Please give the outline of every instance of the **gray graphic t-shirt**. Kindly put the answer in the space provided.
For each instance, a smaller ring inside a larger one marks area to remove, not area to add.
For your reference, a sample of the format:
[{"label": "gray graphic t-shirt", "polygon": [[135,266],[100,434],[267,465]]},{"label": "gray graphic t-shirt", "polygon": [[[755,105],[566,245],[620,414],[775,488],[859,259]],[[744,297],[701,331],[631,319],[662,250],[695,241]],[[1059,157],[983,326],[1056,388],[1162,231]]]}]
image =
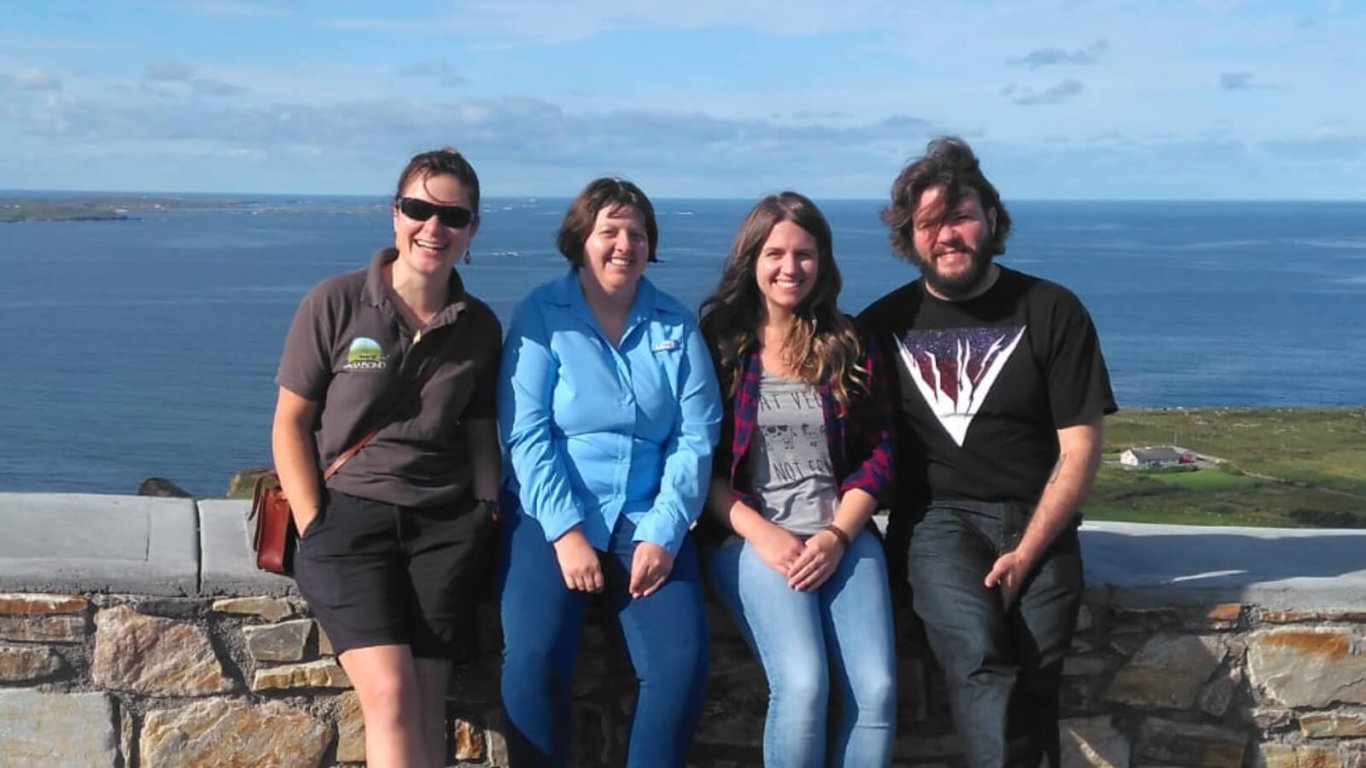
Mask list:
[{"label": "gray graphic t-shirt", "polygon": [[814,534],[832,522],[838,502],[837,490],[824,431],[824,420],[819,392],[802,381],[783,378],[764,373],[761,378],[756,426],[749,452],[754,490],[763,502],[762,514],[769,520],[798,535]]}]

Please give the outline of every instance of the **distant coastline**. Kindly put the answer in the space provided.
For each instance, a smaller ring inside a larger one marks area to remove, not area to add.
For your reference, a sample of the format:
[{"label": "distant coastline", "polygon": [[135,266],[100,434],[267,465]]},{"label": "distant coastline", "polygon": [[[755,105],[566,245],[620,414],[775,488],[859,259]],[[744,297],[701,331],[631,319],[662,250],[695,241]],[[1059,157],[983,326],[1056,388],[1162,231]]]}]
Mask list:
[{"label": "distant coastline", "polygon": [[0,223],[86,221],[122,221],[140,218],[141,214],[191,208],[222,207],[223,201],[194,201],[162,196],[97,194],[77,195],[54,196],[0,196]]},{"label": "distant coastline", "polygon": [[[215,193],[159,193],[103,191],[37,191],[0,188],[0,224],[31,222],[119,221],[138,220],[148,215],[188,211],[238,213],[248,215],[307,216],[370,215],[387,212],[392,202],[387,197],[349,194]],[[1010,200],[1011,205],[1049,207],[1060,205],[1081,205],[1103,210],[1122,206],[1127,213],[1166,215],[1175,210],[1185,211],[1193,204],[1243,211],[1250,206],[1284,210],[1289,206],[1312,206],[1321,211],[1325,205],[1349,208],[1354,215],[1366,201],[1346,200],[1207,200],[1203,201],[1126,199],[1054,200]],[[568,198],[510,195],[486,196],[484,210],[536,207],[539,202],[568,203]],[[655,204],[713,205],[736,202],[735,198],[681,198],[659,197]],[[884,203],[880,200],[835,199],[829,205],[865,205],[874,211]],[[682,218],[696,215],[694,210],[667,211]],[[744,200],[739,208],[747,207],[750,201]]]},{"label": "distant coastline", "polygon": [[19,223],[31,221],[113,221],[131,219],[128,209],[116,203],[84,199],[70,200],[0,198],[0,223]]},{"label": "distant coastline", "polygon": [[335,200],[314,200],[303,198],[268,199],[206,196],[184,197],[165,195],[102,193],[54,193],[40,195],[0,194],[0,223],[100,221],[126,221],[139,219],[146,215],[188,210],[282,215],[367,214],[384,209],[385,202],[359,198],[340,204]]}]

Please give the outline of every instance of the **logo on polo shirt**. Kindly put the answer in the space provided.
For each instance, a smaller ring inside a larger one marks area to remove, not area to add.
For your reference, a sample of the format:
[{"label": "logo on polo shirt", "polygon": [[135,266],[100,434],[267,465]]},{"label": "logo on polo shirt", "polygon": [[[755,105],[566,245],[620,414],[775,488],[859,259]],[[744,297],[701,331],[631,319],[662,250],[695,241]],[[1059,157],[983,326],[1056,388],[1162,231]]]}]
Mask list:
[{"label": "logo on polo shirt", "polygon": [[347,355],[347,361],[342,369],[348,371],[378,371],[387,368],[382,349],[376,341],[367,337],[357,337],[350,344]]}]

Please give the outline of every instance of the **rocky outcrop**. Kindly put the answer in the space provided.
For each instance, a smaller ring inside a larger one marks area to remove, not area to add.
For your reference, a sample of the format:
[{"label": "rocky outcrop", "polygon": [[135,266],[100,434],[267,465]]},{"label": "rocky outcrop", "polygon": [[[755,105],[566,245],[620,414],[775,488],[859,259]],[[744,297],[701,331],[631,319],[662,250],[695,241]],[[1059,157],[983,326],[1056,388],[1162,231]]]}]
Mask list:
[{"label": "rocky outcrop", "polygon": [[272,467],[257,467],[240,470],[231,476],[225,496],[230,499],[251,499],[254,486],[258,477],[272,471]]},{"label": "rocky outcrop", "polygon": [[137,489],[136,495],[141,496],[183,498],[193,498],[193,495],[171,480],[161,477],[149,477],[141,482]]}]

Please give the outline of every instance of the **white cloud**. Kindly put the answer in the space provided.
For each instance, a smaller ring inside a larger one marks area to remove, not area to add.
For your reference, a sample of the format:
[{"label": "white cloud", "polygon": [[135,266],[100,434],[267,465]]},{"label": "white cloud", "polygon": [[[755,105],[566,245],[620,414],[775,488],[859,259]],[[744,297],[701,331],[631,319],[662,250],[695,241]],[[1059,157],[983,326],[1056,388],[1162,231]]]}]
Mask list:
[{"label": "white cloud", "polygon": [[248,89],[243,86],[223,80],[212,78],[195,78],[188,82],[194,92],[204,95],[220,97],[227,96],[233,96],[245,93]]},{"label": "white cloud", "polygon": [[192,93],[212,97],[236,96],[247,92],[248,88],[222,78],[197,76],[195,68],[187,63],[176,61],[159,60],[148,63],[144,72],[144,91],[165,99],[173,99],[180,98],[181,91],[180,86]]},{"label": "white cloud", "polygon": [[[1363,159],[1353,138],[1366,130],[1366,108],[1350,96],[1350,82],[1366,65],[1366,16],[1351,4],[1308,0],[1291,10],[1258,1],[994,0],[967,6],[945,0],[845,0],[665,1],[441,0],[393,6],[373,0],[137,0],[132,15],[149,14],[115,34],[99,35],[101,6],[82,7],[83,25],[21,23],[0,32],[0,161],[37,168],[53,150],[89,152],[133,180],[152,173],[145,158],[156,157],[185,173],[208,158],[234,157],[233,175],[252,167],[266,185],[288,184],[287,168],[300,188],[341,188],[325,159],[343,151],[349,165],[380,157],[386,180],[395,154],[455,143],[490,169],[490,179],[519,179],[529,194],[598,172],[646,173],[680,190],[710,194],[816,179],[811,190],[882,191],[887,173],[935,132],[958,132],[1032,172],[1018,176],[1020,189],[1085,195],[1085,178],[1099,188],[1160,190],[1179,177],[1183,196],[1217,189],[1232,172],[1275,183],[1277,162],[1309,167],[1336,149],[1358,173]],[[1194,170],[1167,166],[1166,155],[1185,157]],[[230,172],[212,168],[206,186]],[[62,186],[56,172],[41,181]],[[1233,170],[1210,166],[1217,157]]]},{"label": "white cloud", "polygon": [[630,4],[611,0],[585,0],[569,3],[552,0],[471,0],[460,4],[458,14],[417,19],[360,15],[330,18],[322,23],[333,28],[397,31],[419,34],[459,35],[480,46],[531,45],[573,42],[630,30],[660,30],[745,29],[771,35],[816,35],[865,29],[904,22],[911,14],[905,5],[894,0],[864,0],[860,2],[831,3],[826,0],[750,0],[741,4],[725,0],[639,0]]},{"label": "white cloud", "polygon": [[55,72],[37,67],[26,67],[15,72],[6,74],[0,74],[0,85],[17,90],[34,91],[60,91],[63,86],[61,78]]},{"label": "white cloud", "polygon": [[1057,48],[1049,48],[1037,49],[1022,56],[1009,59],[1008,64],[1035,69],[1043,67],[1062,65],[1096,65],[1110,49],[1110,45],[1105,39],[1095,41],[1085,49],[1068,51]]},{"label": "white cloud", "polygon": [[404,78],[418,78],[432,81],[444,87],[455,87],[465,83],[465,78],[461,75],[446,61],[439,61],[412,64],[399,68],[397,75]]},{"label": "white cloud", "polygon": [[146,65],[144,77],[149,81],[162,82],[184,82],[190,80],[195,68],[182,62],[161,60],[150,62]]},{"label": "white cloud", "polygon": [[1291,161],[1309,161],[1339,164],[1345,167],[1366,159],[1366,134],[1339,134],[1313,137],[1295,138],[1264,142],[1262,146],[1270,154]]},{"label": "white cloud", "polygon": [[1066,79],[1040,91],[1027,87],[1008,86],[1000,94],[1007,97],[1015,104],[1025,106],[1048,105],[1056,105],[1075,97],[1084,91],[1084,86],[1081,82],[1074,79]]},{"label": "white cloud", "polygon": [[168,11],[184,10],[216,18],[239,19],[278,19],[291,15],[293,7],[299,4],[293,0],[167,0]]},{"label": "white cloud", "polygon": [[1253,90],[1268,89],[1272,86],[1259,82],[1252,73],[1244,71],[1236,72],[1223,72],[1219,74],[1219,87],[1224,90]]},{"label": "white cloud", "polygon": [[166,159],[213,146],[221,153],[248,153],[252,156],[306,153],[315,149],[354,157],[392,153],[397,145],[413,150],[454,143],[484,167],[536,165],[551,171],[546,178],[569,177],[577,184],[590,175],[611,172],[666,180],[675,171],[714,184],[723,179],[790,179],[796,166],[809,174],[832,176],[863,167],[880,168],[940,130],[931,121],[912,115],[895,115],[874,120],[829,122],[813,115],[800,120],[716,117],[705,113],[663,110],[572,111],[549,101],[531,98],[441,100],[361,99],[320,104],[248,103],[239,100],[193,101],[187,92],[162,91],[135,99],[126,94],[106,100],[84,95],[51,99],[3,118],[27,141],[59,147],[156,146]]}]

